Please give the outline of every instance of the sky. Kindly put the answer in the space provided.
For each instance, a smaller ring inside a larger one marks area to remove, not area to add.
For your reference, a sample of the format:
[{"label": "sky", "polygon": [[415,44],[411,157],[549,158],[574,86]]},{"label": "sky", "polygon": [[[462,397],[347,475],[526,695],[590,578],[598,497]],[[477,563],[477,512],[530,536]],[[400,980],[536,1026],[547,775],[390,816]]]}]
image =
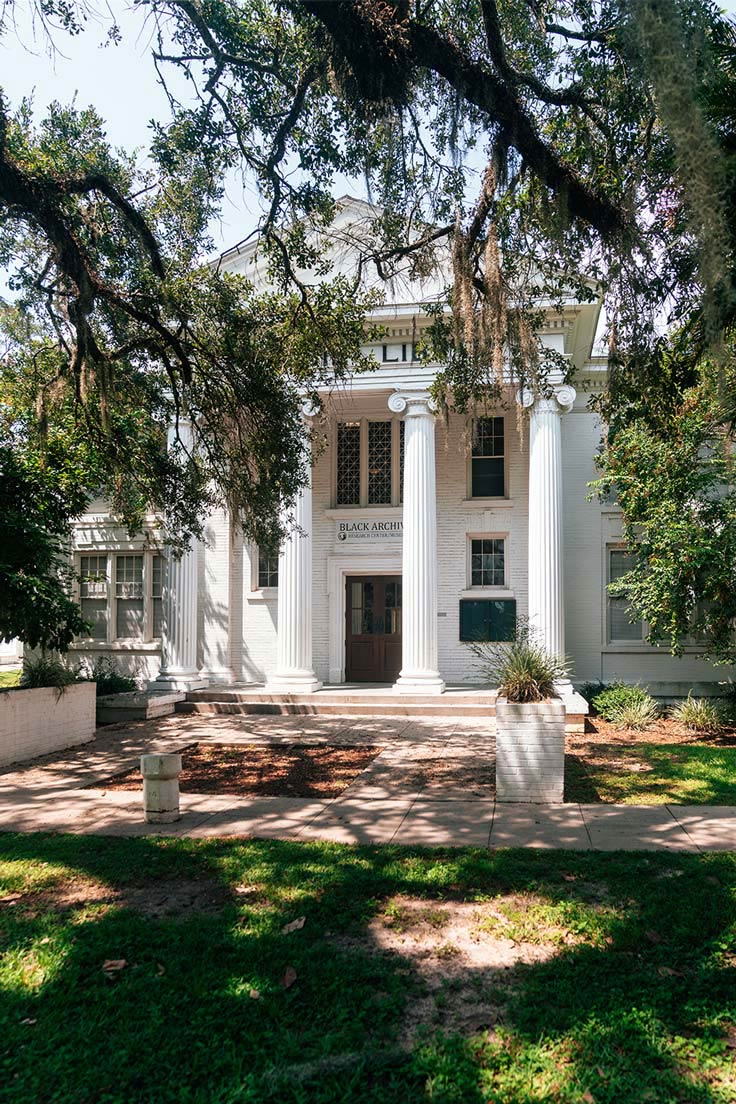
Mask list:
[{"label": "sky", "polygon": [[[16,2],[16,26],[0,38],[0,85],[14,107],[25,97],[33,95],[36,117],[42,117],[48,104],[56,100],[66,105],[75,98],[79,109],[92,104],[106,122],[107,134],[111,144],[129,150],[146,148],[150,139],[149,123],[152,117],[164,122],[170,115],[168,100],[159,84],[150,54],[153,31],[143,12],[128,5],[110,4],[122,33],[122,43],[118,45],[107,42],[107,32],[112,20],[107,12],[89,21],[86,31],[75,37],[60,32],[54,35],[55,50],[38,24],[34,25],[27,2]],[[254,228],[259,212],[255,193],[245,192],[234,174],[229,180],[221,218],[210,227],[217,251],[224,249],[244,238]]]}]

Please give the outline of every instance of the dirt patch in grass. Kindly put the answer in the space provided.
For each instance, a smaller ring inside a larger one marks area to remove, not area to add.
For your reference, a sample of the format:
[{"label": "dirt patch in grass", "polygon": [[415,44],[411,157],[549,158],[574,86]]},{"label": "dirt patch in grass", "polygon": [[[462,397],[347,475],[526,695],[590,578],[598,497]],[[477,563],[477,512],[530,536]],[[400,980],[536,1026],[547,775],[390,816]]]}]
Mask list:
[{"label": "dirt patch in grass", "polygon": [[27,919],[45,912],[64,912],[106,905],[128,908],[147,917],[184,916],[188,914],[217,915],[231,898],[228,888],[215,880],[203,878],[174,878],[138,885],[114,887],[88,879],[68,879],[56,885],[38,890],[8,895],[0,900],[0,908],[13,908],[23,912]]},{"label": "dirt patch in grass", "polygon": [[581,746],[588,746],[591,742],[611,745],[636,743],[665,744],[705,744],[715,746],[736,746],[736,728],[728,727],[716,736],[695,733],[684,725],[668,717],[661,717],[645,730],[637,730],[620,727],[597,716],[590,716],[586,718],[584,734],[571,734],[567,736],[566,743],[571,750]]},{"label": "dirt patch in grass", "polygon": [[[180,788],[183,793],[216,794],[231,794],[257,796],[331,797],[339,795],[383,749],[376,746],[344,747],[291,744],[283,746],[204,744],[196,744],[182,751],[183,768],[180,777]],[[142,785],[140,772],[136,769],[116,776],[102,783],[95,783],[94,788],[110,790],[140,790]]]},{"label": "dirt patch in grass", "polygon": [[469,1035],[485,1030],[491,1033],[503,1021],[505,1001],[515,982],[514,968],[548,961],[560,951],[559,939],[547,941],[542,927],[535,933],[535,941],[519,941],[499,932],[493,925],[500,915],[498,898],[492,903],[434,901],[397,896],[387,902],[385,908],[369,922],[365,937],[340,940],[341,945],[377,955],[398,956],[406,960],[406,972],[413,975],[420,984],[407,1001],[402,1029],[397,1040],[400,1045],[408,1046],[425,1030],[440,1030]]}]

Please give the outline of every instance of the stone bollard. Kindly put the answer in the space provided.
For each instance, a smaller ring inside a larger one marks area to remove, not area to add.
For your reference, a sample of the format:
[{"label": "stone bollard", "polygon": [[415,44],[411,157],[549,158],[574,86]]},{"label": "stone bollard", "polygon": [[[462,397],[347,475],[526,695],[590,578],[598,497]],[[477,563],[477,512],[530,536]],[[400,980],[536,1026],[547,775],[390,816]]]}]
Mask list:
[{"label": "stone bollard", "polygon": [[144,820],[149,823],[171,823],[181,819],[179,797],[179,777],[182,767],[181,755],[177,753],[155,755],[145,755],[141,757],[140,767],[143,778],[143,798]]}]

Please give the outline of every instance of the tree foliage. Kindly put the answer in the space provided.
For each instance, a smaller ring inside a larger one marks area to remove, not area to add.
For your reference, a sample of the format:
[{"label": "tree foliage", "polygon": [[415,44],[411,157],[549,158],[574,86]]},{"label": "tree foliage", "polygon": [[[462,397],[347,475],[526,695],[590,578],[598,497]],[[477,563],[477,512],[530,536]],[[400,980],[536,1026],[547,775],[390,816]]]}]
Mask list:
[{"label": "tree foliage", "polygon": [[718,248],[725,273],[716,293],[695,295],[680,325],[653,343],[640,342],[616,349],[611,362],[608,391],[596,402],[608,430],[599,461],[602,474],[599,488],[613,491],[622,510],[623,536],[635,559],[635,567],[616,583],[615,592],[630,599],[633,615],[646,618],[651,643],[667,642],[676,655],[695,640],[716,661],[733,662],[736,656],[733,626],[736,615],[736,496],[734,471],[736,412],[736,303],[732,290],[736,282],[736,32],[731,24],[719,24],[712,45],[718,65],[699,90],[699,101],[719,152],[717,163],[722,173],[721,203],[726,216]]},{"label": "tree foliage", "polygon": [[[305,448],[298,412],[299,396],[359,365],[365,277],[426,273],[442,251],[453,269],[446,302],[436,307],[433,353],[447,365],[438,387],[447,402],[463,408],[513,373],[519,381],[543,391],[550,371],[565,367],[545,354],[535,334],[540,304],[560,301],[571,289],[583,298],[605,293],[615,362],[610,392],[600,406],[609,428],[602,459],[604,480],[617,482],[628,532],[640,564],[629,594],[651,612],[660,599],[660,627],[678,648],[696,591],[722,601],[729,562],[722,547],[699,547],[693,572],[661,569],[679,540],[695,541],[698,510],[707,510],[713,534],[728,531],[728,497],[712,490],[728,472],[706,464],[710,490],[700,486],[700,458],[716,438],[727,468],[735,389],[707,387],[707,377],[726,377],[734,312],[734,34],[712,0],[287,0],[139,0],[154,36],[153,58],[173,112],[155,128],[148,172],[108,146],[97,114],[54,107],[35,130],[26,104],[14,111],[0,98],[0,263],[14,269],[18,309],[7,317],[8,432],[33,451],[62,440],[84,457],[91,477],[108,485],[120,515],[135,525],[145,504],[167,512],[175,540],[196,530],[203,505],[223,500],[258,540],[274,535],[277,507],[291,500],[305,473]],[[276,291],[264,297],[245,282],[196,266],[207,244],[206,226],[221,197],[223,174],[237,165],[262,196],[258,247]],[[354,282],[333,278],[321,246],[335,211],[335,184],[361,175],[376,207],[349,244],[357,258]],[[162,457],[163,426],[183,409],[195,418],[196,449]],[[84,0],[35,0],[45,22],[73,33],[85,16]],[[676,479],[679,433],[698,485],[689,492]],[[662,471],[661,494],[635,491],[635,472]],[[662,527],[665,502],[671,519],[692,500],[690,528]],[[680,333],[676,347],[660,340],[662,312]],[[717,652],[724,652],[726,631],[713,622]],[[646,532],[670,545],[637,543]]]},{"label": "tree foliage", "polygon": [[0,532],[0,640],[10,640],[16,637],[33,648],[40,646],[66,650],[73,637],[87,628],[78,606],[69,597],[71,578],[65,553],[69,530],[69,518],[83,507],[85,499],[74,487],[65,486],[64,479],[47,470],[22,463],[10,448],[0,442],[0,508],[3,518]]}]

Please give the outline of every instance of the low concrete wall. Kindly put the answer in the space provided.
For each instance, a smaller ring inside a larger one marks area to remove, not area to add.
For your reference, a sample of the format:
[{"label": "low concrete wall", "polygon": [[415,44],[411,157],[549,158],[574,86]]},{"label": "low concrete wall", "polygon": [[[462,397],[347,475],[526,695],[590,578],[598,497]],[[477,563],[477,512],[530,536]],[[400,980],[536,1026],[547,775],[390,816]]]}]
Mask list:
[{"label": "low concrete wall", "polygon": [[564,786],[565,704],[559,700],[550,700],[539,703],[517,704],[498,699],[496,705],[496,792],[498,801],[533,802],[563,802]]},{"label": "low concrete wall", "polygon": [[67,686],[61,694],[54,688],[14,689],[0,694],[0,766],[6,766],[49,753],[86,743],[94,738],[95,726],[96,683],[83,682]]},{"label": "low concrete wall", "polygon": [[187,695],[183,692],[159,693],[143,691],[134,691],[102,696],[97,699],[97,721],[99,725],[152,719],[173,714],[177,703],[185,701]]}]

